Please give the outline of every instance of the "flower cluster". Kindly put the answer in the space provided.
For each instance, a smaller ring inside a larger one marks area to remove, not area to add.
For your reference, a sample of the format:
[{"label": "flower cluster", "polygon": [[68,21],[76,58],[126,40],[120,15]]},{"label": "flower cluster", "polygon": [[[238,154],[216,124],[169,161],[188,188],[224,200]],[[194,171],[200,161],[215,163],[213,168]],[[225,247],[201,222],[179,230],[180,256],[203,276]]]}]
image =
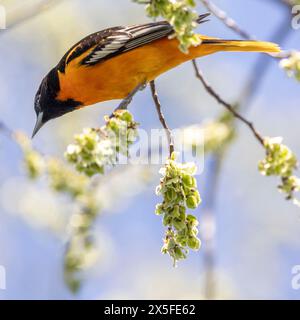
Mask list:
[{"label": "flower cluster", "polygon": [[206,153],[211,152],[218,152],[221,148],[225,148],[235,137],[236,132],[235,131],[234,118],[231,112],[226,111],[219,116],[215,121],[210,121],[204,124],[202,128],[204,135],[204,145]]},{"label": "flower cluster", "polygon": [[199,15],[192,9],[195,7],[195,0],[154,0],[145,2],[144,0],[133,0],[136,2],[144,4],[147,3],[146,10],[149,16],[155,18],[160,16],[168,21],[173,27],[175,31],[176,36],[180,43],[180,48],[183,52],[187,52],[189,47],[198,45],[201,43],[201,39],[194,33],[194,29],[195,29],[197,25],[196,21]]},{"label": "flower cluster", "polygon": [[297,159],[293,152],[286,146],[282,144],[282,138],[266,138],[264,142],[265,147],[266,151],[266,158],[259,162],[259,170],[263,175],[270,176],[277,176],[281,178],[281,183],[278,188],[279,190],[287,195],[287,199],[294,199],[294,192],[299,191],[300,189],[300,180],[294,175],[294,171],[297,167]]},{"label": "flower cluster", "polygon": [[91,194],[91,190],[89,190],[90,194],[88,195],[84,195],[81,199],[87,199],[86,205],[84,205],[81,200],[81,211],[73,214],[70,220],[70,233],[71,233],[64,259],[64,278],[65,282],[72,292],[76,292],[80,289],[82,281],[81,278],[81,273],[86,269],[96,263],[98,256],[98,251],[95,245],[93,235],[91,230],[100,208]]},{"label": "flower cluster", "polygon": [[227,111],[221,114],[220,116],[213,120],[210,119],[204,122],[200,125],[192,125],[184,128],[181,134],[176,137],[178,144],[182,144],[190,146],[200,154],[205,151],[206,154],[211,153],[219,153],[225,148],[232,142],[236,135],[236,130],[233,115]]},{"label": "flower cluster", "polygon": [[281,60],[280,64],[281,68],[285,69],[287,73],[290,77],[295,77],[299,82],[300,80],[300,52],[292,52],[290,56],[288,58]]},{"label": "flower cluster", "polygon": [[35,179],[39,177],[44,171],[46,167],[46,164],[44,158],[37,151],[32,148],[32,146],[31,142],[26,135],[20,132],[16,132],[18,133],[15,133],[14,137],[16,141],[19,145],[23,152],[25,169],[30,179]]},{"label": "flower cluster", "polygon": [[30,141],[27,136],[21,133],[16,133],[15,138],[24,153],[24,158],[25,168],[29,178],[36,179],[44,175],[46,178],[50,188],[54,191],[61,194],[66,195],[71,199],[74,206],[74,212],[71,216],[70,223],[70,232],[69,241],[64,259],[64,266],[65,282],[72,292],[76,292],[79,288],[81,284],[80,274],[85,268],[91,264],[97,250],[95,246],[91,231],[92,226],[100,210],[101,205],[100,201],[91,190],[91,182],[88,177],[73,170],[67,165],[55,158],[45,158],[37,151],[33,149]]},{"label": "flower cluster", "polygon": [[50,186],[54,191],[69,194],[72,198],[79,196],[83,194],[88,184],[88,179],[83,175],[78,174],[73,170],[66,166],[60,161],[54,158],[47,160],[47,171],[49,179]]},{"label": "flower cluster", "polygon": [[87,261],[91,261],[91,257],[94,257],[97,250],[94,241],[91,230],[94,222],[100,210],[101,204],[101,200],[97,199],[93,191],[90,179],[86,176],[79,173],[71,169],[59,160],[51,158],[47,162],[47,173],[50,187],[56,192],[67,195],[71,198],[76,208],[70,219],[69,228],[69,239],[67,249],[64,258],[64,276],[65,282],[72,292],[77,292],[81,284],[81,272],[92,264]]},{"label": "flower cluster", "polygon": [[93,182],[87,177],[99,173],[103,173],[105,166],[114,165],[119,154],[128,156],[128,147],[137,139],[137,124],[133,119],[132,115],[126,110],[115,111],[112,117],[105,117],[106,125],[102,128],[98,130],[94,129],[87,129],[81,134],[75,137],[76,143],[68,147],[66,154],[67,159],[77,167],[75,171],[61,161],[55,158],[45,158],[40,153],[33,149],[30,140],[24,135],[20,133],[16,134],[15,138],[24,153],[24,160],[25,166],[28,176],[32,179],[36,179],[43,175],[46,177],[50,188],[55,192],[66,195],[71,199],[75,209],[70,221],[70,232],[69,241],[65,255],[64,262],[64,267],[65,281],[69,288],[74,292],[79,289],[81,282],[80,276],[82,271],[94,260],[96,250],[91,230],[94,222],[101,208],[101,203],[91,188],[94,188]]},{"label": "flower cluster", "polygon": [[127,156],[129,146],[133,144],[137,138],[138,134],[137,129],[138,124],[134,120],[130,112],[126,110],[119,110],[114,113],[112,117],[105,117],[106,125],[100,129],[85,129],[83,133],[75,136],[75,144],[69,145],[65,154],[66,159],[71,163],[75,165],[77,171],[85,173],[88,176],[92,176],[96,174],[103,174],[106,166],[111,166],[115,165],[119,154]]},{"label": "flower cluster", "polygon": [[187,208],[192,209],[196,209],[201,202],[201,198],[197,189],[197,183],[194,176],[197,170],[195,164],[191,163],[182,164],[177,162],[175,153],[173,153],[171,157],[160,171],[163,177],[156,191],[157,195],[161,195],[164,201],[156,206],[156,214],[163,216],[163,224],[168,228],[162,250],[163,253],[167,253],[174,259],[174,264],[181,259],[185,259],[188,252],[188,248],[195,250],[199,250],[201,243],[197,237],[198,231],[197,227],[198,223],[197,219],[193,216],[187,214]]},{"label": "flower cluster", "polygon": [[49,159],[47,167],[49,184],[53,191],[63,194],[68,195],[71,199],[74,205],[74,211],[71,216],[69,224],[69,239],[66,251],[64,257],[64,278],[66,284],[72,292],[77,292],[81,285],[81,273],[92,264],[95,259],[97,250],[92,233],[92,228],[95,220],[100,211],[101,205],[101,200],[97,198],[93,191],[90,179],[87,177],[71,169],[56,159]]}]

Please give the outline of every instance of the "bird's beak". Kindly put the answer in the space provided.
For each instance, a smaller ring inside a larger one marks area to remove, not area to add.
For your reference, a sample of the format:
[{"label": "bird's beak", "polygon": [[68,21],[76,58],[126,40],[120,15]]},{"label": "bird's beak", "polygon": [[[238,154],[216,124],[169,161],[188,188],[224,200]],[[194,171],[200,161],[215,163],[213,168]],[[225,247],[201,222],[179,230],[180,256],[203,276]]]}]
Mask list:
[{"label": "bird's beak", "polygon": [[44,125],[43,118],[43,112],[40,112],[38,115],[36,123],[33,131],[32,138],[34,138],[34,137],[42,127]]}]

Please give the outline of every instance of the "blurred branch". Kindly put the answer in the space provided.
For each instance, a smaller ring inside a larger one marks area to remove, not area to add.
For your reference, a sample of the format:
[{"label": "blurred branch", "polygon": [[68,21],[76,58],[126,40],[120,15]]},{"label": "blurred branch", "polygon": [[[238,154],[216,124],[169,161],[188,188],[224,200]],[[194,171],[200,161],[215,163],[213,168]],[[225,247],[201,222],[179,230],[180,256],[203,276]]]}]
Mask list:
[{"label": "blurred branch", "polygon": [[246,39],[252,39],[252,37],[248,32],[244,30],[237,24],[235,20],[228,16],[227,13],[215,5],[212,1],[208,0],[200,0],[206,8],[220,20],[230,29],[241,36],[242,37]]},{"label": "blurred branch", "polygon": [[9,22],[7,29],[1,31],[2,35],[3,34],[16,27],[23,23],[52,8],[66,0],[48,0],[44,1],[41,1],[38,3],[29,7],[30,8],[26,9],[26,5],[22,6],[22,9],[16,10],[14,12],[13,16],[8,18]]},{"label": "blurred branch", "polygon": [[[273,61],[277,61],[274,59],[270,59],[270,56],[264,55],[260,55],[255,64],[251,72],[251,73],[239,100],[242,102],[242,109],[247,110],[249,106],[252,102],[255,95],[260,87],[270,65]],[[277,43],[281,45],[287,40],[291,32],[290,22],[288,18],[288,10],[283,17],[281,23],[279,23],[277,28],[270,37],[270,41]],[[282,52],[274,56],[281,58],[288,57],[289,53]]]},{"label": "blurred branch", "polygon": [[[264,0],[270,3],[271,4],[278,5],[282,7],[280,8],[291,9],[291,7],[295,4],[294,1],[296,0]],[[257,0],[260,1],[262,0]]]},{"label": "blurred branch", "polygon": [[210,300],[215,298],[216,288],[216,280],[214,275],[216,262],[215,249],[215,234],[216,218],[214,213],[217,197],[215,196],[218,192],[219,182],[220,182],[219,175],[220,177],[223,162],[223,158],[222,154],[225,151],[218,153],[218,156],[212,158],[209,165],[209,171],[214,173],[208,180],[209,182],[207,186],[205,201],[205,209],[203,213],[202,226],[204,230],[202,237],[205,243],[204,250],[204,262],[205,276],[204,291],[204,295],[206,299]]},{"label": "blurred branch", "polygon": [[174,144],[171,130],[166,122],[164,115],[163,116],[161,105],[156,88],[155,82],[151,80],[150,84],[153,100],[155,104],[159,119],[162,125],[166,132],[167,137],[169,146],[169,150],[170,158],[174,150]]},{"label": "blurred branch", "polygon": [[[215,5],[212,1],[208,0],[200,0],[207,9],[220,20],[221,20],[226,27],[230,29],[234,32],[239,35],[243,38],[247,40],[251,40],[255,39],[254,37],[249,34],[251,33],[249,33],[240,27],[234,19],[230,17],[227,13]],[[285,51],[275,54],[267,54],[275,58],[282,59],[280,58],[285,58],[290,56],[290,52],[286,52]],[[291,3],[288,5],[291,5],[292,1],[276,0],[272,0],[273,3],[277,2],[279,4],[286,4]],[[274,38],[278,41],[282,37],[280,37],[276,35]],[[283,32],[280,28],[278,32],[283,33],[287,31],[285,28]]]},{"label": "blurred branch", "polygon": [[291,6],[295,5],[295,0],[280,0],[281,3],[287,5],[289,7],[293,7]]},{"label": "blurred branch", "polygon": [[[222,169],[226,156],[229,145],[226,145],[226,148],[223,147],[218,151],[212,154],[211,161],[211,166],[209,167],[207,180],[210,182],[206,195],[206,208],[203,215],[203,225],[207,227],[205,230],[203,237],[205,241],[205,254],[204,258],[205,278],[204,290],[206,299],[214,299],[216,294],[215,281],[215,276],[214,271],[216,262],[216,258],[214,246],[214,234],[208,232],[215,229],[215,210],[218,194],[218,187],[221,176]],[[250,106],[255,95],[259,89],[272,60],[269,56],[261,55],[257,60],[245,87],[239,100],[241,109],[245,111]],[[200,1],[229,28],[246,39],[251,38],[248,32],[246,32],[242,29],[222,10],[217,7],[210,1]],[[271,41],[282,44],[288,37],[291,31],[289,19],[287,17],[290,11],[286,10],[286,15],[284,16],[282,21],[271,37]],[[276,2],[291,6],[291,2],[283,0],[272,0],[273,4]],[[283,53],[275,56],[279,58],[286,56],[289,53]]]},{"label": "blurred branch", "polygon": [[140,91],[144,90],[147,86],[146,82],[142,83],[137,86],[131,91],[127,97],[123,99],[119,105],[114,111],[114,112],[110,117],[110,118],[114,117],[114,113],[117,111],[122,110],[127,110],[129,105],[130,105],[135,95]]}]

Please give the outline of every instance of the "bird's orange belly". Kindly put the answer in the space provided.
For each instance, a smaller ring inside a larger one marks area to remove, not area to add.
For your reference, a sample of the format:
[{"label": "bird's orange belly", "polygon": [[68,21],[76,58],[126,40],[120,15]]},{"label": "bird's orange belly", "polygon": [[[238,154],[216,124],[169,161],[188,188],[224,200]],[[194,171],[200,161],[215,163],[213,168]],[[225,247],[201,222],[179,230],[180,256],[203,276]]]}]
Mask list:
[{"label": "bird's orange belly", "polygon": [[194,57],[193,50],[187,55],[180,52],[178,48],[178,44],[177,40],[169,40],[165,38],[152,43],[122,54],[93,66],[81,66],[77,63],[82,57],[74,60],[68,65],[65,74],[59,74],[61,88],[58,97],[61,100],[73,99],[80,102],[85,106],[104,101],[125,98],[135,87],[144,82],[149,82],[168,70],[173,68],[180,64],[193,58]]}]

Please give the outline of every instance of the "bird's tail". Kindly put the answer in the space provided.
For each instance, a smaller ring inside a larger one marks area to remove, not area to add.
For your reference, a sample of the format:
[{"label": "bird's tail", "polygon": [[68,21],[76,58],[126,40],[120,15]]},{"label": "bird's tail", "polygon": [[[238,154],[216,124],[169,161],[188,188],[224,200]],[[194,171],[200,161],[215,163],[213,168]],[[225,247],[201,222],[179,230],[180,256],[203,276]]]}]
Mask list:
[{"label": "bird's tail", "polygon": [[[202,41],[201,45],[197,47],[195,51],[194,49],[194,53],[202,55],[210,54],[215,52],[224,51],[249,52],[277,53],[281,51],[279,46],[277,44],[269,42],[249,40],[223,40],[218,38],[210,37],[202,35],[199,35]],[[208,21],[206,18],[211,14],[210,13],[199,15],[196,23],[201,24]]]},{"label": "bird's tail", "polygon": [[277,53],[281,51],[279,46],[274,43],[261,41],[241,40],[225,40],[212,38],[201,36],[202,40],[201,46],[205,46],[209,51],[216,52],[221,51],[252,52],[275,53]]}]

